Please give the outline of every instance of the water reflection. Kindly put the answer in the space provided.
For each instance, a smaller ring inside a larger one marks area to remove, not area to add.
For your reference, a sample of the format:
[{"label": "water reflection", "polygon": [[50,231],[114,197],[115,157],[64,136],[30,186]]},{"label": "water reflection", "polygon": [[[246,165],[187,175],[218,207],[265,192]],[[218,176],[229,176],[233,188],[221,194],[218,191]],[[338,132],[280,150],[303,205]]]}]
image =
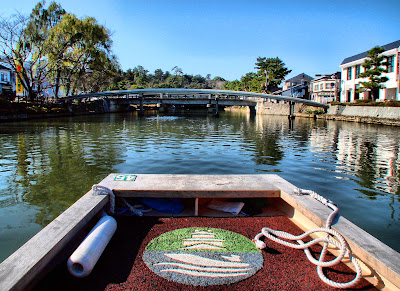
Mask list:
[{"label": "water reflection", "polygon": [[[316,151],[328,154],[331,150],[331,154],[324,163],[325,167],[318,170],[331,171],[335,173],[335,178],[341,181],[335,188],[346,193],[342,198],[332,191],[332,199],[339,200],[344,214],[357,224],[382,240],[394,248],[400,250],[399,243],[395,243],[400,233],[399,222],[400,218],[399,193],[399,150],[400,132],[399,128],[382,126],[340,122],[328,122],[326,128],[315,129],[311,132],[312,140],[312,146]],[[343,183],[343,179],[350,182]]]},{"label": "water reflection", "polygon": [[0,261],[63,211],[96,183],[112,172],[139,173],[192,174],[246,174],[275,172],[299,187],[315,190],[339,204],[343,215],[396,249],[400,250],[397,238],[400,233],[399,188],[399,150],[400,128],[298,118],[290,123],[287,117],[259,116],[251,119],[247,113],[226,113],[219,118],[201,115],[187,116],[149,116],[140,118],[133,114],[102,115],[0,125],[0,238]]},{"label": "water reflection", "polygon": [[[372,125],[364,125],[349,123],[340,123],[328,123],[326,128],[317,128],[312,130],[310,135],[312,150],[318,152],[326,154],[332,159],[336,159],[335,166],[335,172],[350,176],[362,187],[372,190],[382,191],[398,195],[399,191],[398,189],[399,177],[398,169],[399,163],[399,128],[380,127]],[[369,192],[366,196],[371,196]]]},{"label": "water reflection", "polygon": [[114,170],[114,166],[120,163],[124,151],[124,146],[117,142],[119,138],[118,132],[122,125],[114,126],[101,126],[85,123],[75,123],[70,120],[59,126],[51,126],[43,130],[38,126],[36,133],[23,132],[17,133],[17,137],[9,136],[9,141],[16,140],[17,152],[4,154],[13,160],[13,153],[17,162],[13,171],[13,164],[1,166],[1,173],[9,173],[7,181],[2,180],[8,187],[2,190],[1,198],[10,197],[13,192],[13,203],[1,204],[2,207],[17,203],[27,203],[38,208],[36,223],[42,226],[46,225],[88,190],[88,186],[101,179]]}]

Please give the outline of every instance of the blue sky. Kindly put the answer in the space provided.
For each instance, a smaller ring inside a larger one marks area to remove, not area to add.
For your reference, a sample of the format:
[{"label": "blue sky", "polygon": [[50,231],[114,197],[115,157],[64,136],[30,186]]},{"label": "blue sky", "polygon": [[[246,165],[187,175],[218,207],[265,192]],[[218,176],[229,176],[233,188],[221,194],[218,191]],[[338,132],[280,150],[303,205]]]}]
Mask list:
[{"label": "blue sky", "polygon": [[[253,71],[257,57],[279,57],[292,72],[288,77],[292,77],[303,72],[311,76],[338,71],[340,64],[344,58],[366,51],[376,45],[384,45],[400,39],[400,0],[363,0],[273,1],[205,0],[201,1],[183,0],[160,0],[156,1],[148,0],[137,1],[133,0],[57,0],[66,11],[79,17],[92,16],[111,31],[114,43],[113,52],[117,55],[123,71],[140,65],[151,72],[159,68],[170,71],[175,65],[183,69],[183,73],[220,76],[228,80],[237,79],[248,72]],[[30,0],[7,1],[3,0],[0,9],[0,16],[6,18],[17,11],[23,14],[29,14],[38,1]]]}]

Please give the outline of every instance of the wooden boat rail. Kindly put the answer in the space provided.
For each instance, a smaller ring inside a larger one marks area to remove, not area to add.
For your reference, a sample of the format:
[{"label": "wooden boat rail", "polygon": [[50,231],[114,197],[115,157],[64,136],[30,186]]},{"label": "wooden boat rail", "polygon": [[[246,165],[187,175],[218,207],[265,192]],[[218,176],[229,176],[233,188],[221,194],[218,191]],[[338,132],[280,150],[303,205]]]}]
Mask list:
[{"label": "wooden boat rail", "polygon": [[[202,199],[215,198],[269,198],[277,203],[274,204],[303,230],[325,226],[325,222],[331,211],[326,207],[308,196],[299,196],[294,193],[296,186],[276,175],[159,175],[145,174],[135,175],[135,179],[123,180],[123,174],[110,174],[98,184],[113,190],[116,197],[156,197],[181,198],[187,201],[186,205],[191,205],[181,215],[193,216],[202,215],[199,205]],[[89,221],[99,214],[109,201],[109,197],[105,195],[97,195],[91,190],[86,194],[4,261],[0,265],[0,290],[22,290],[34,284],[39,278],[48,264]],[[343,217],[338,221],[332,228],[344,235],[352,251],[366,266],[370,273],[364,277],[379,289],[390,290],[400,290],[400,254],[378,240]]]}]

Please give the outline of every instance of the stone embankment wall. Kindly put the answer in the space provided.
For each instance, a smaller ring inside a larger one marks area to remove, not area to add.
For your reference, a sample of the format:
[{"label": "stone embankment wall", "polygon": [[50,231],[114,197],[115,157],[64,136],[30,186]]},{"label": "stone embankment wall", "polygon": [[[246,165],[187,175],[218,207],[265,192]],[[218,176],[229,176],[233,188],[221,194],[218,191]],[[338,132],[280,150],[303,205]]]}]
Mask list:
[{"label": "stone embankment wall", "polygon": [[349,106],[333,105],[328,109],[327,114],[324,114],[321,118],[333,120],[341,120],[368,123],[380,124],[393,125],[400,126],[400,107],[390,107],[368,106]]},{"label": "stone embankment wall", "polygon": [[330,115],[354,116],[362,117],[377,118],[391,119],[400,120],[400,107],[389,107],[367,106],[350,106],[332,105],[328,110],[327,114]]},{"label": "stone embankment wall", "polygon": [[[334,120],[349,121],[367,123],[391,125],[400,126],[400,107],[390,107],[368,106],[348,106],[336,105],[330,106],[326,114],[317,114],[311,113],[322,109],[297,103],[295,106],[294,116],[309,117],[321,119]],[[259,102],[257,109],[257,114],[276,115],[289,115],[289,104],[281,102],[279,103],[271,102]]]}]

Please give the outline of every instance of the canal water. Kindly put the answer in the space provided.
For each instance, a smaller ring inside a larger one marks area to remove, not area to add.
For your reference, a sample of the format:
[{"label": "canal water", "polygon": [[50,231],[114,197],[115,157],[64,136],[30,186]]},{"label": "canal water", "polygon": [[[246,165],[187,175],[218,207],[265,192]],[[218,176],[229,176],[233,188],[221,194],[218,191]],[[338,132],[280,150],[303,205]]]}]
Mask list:
[{"label": "canal water", "polygon": [[341,214],[393,248],[400,252],[400,222],[399,157],[400,128],[385,126],[297,118],[291,125],[286,117],[274,116],[261,116],[251,117],[245,112],[223,112],[219,118],[204,115],[178,116],[155,116],[139,117],[134,113],[84,116],[60,119],[0,124],[0,262],[4,259],[67,208],[95,184],[111,173],[182,174],[277,174],[299,187],[312,190],[332,200],[339,206]]}]

